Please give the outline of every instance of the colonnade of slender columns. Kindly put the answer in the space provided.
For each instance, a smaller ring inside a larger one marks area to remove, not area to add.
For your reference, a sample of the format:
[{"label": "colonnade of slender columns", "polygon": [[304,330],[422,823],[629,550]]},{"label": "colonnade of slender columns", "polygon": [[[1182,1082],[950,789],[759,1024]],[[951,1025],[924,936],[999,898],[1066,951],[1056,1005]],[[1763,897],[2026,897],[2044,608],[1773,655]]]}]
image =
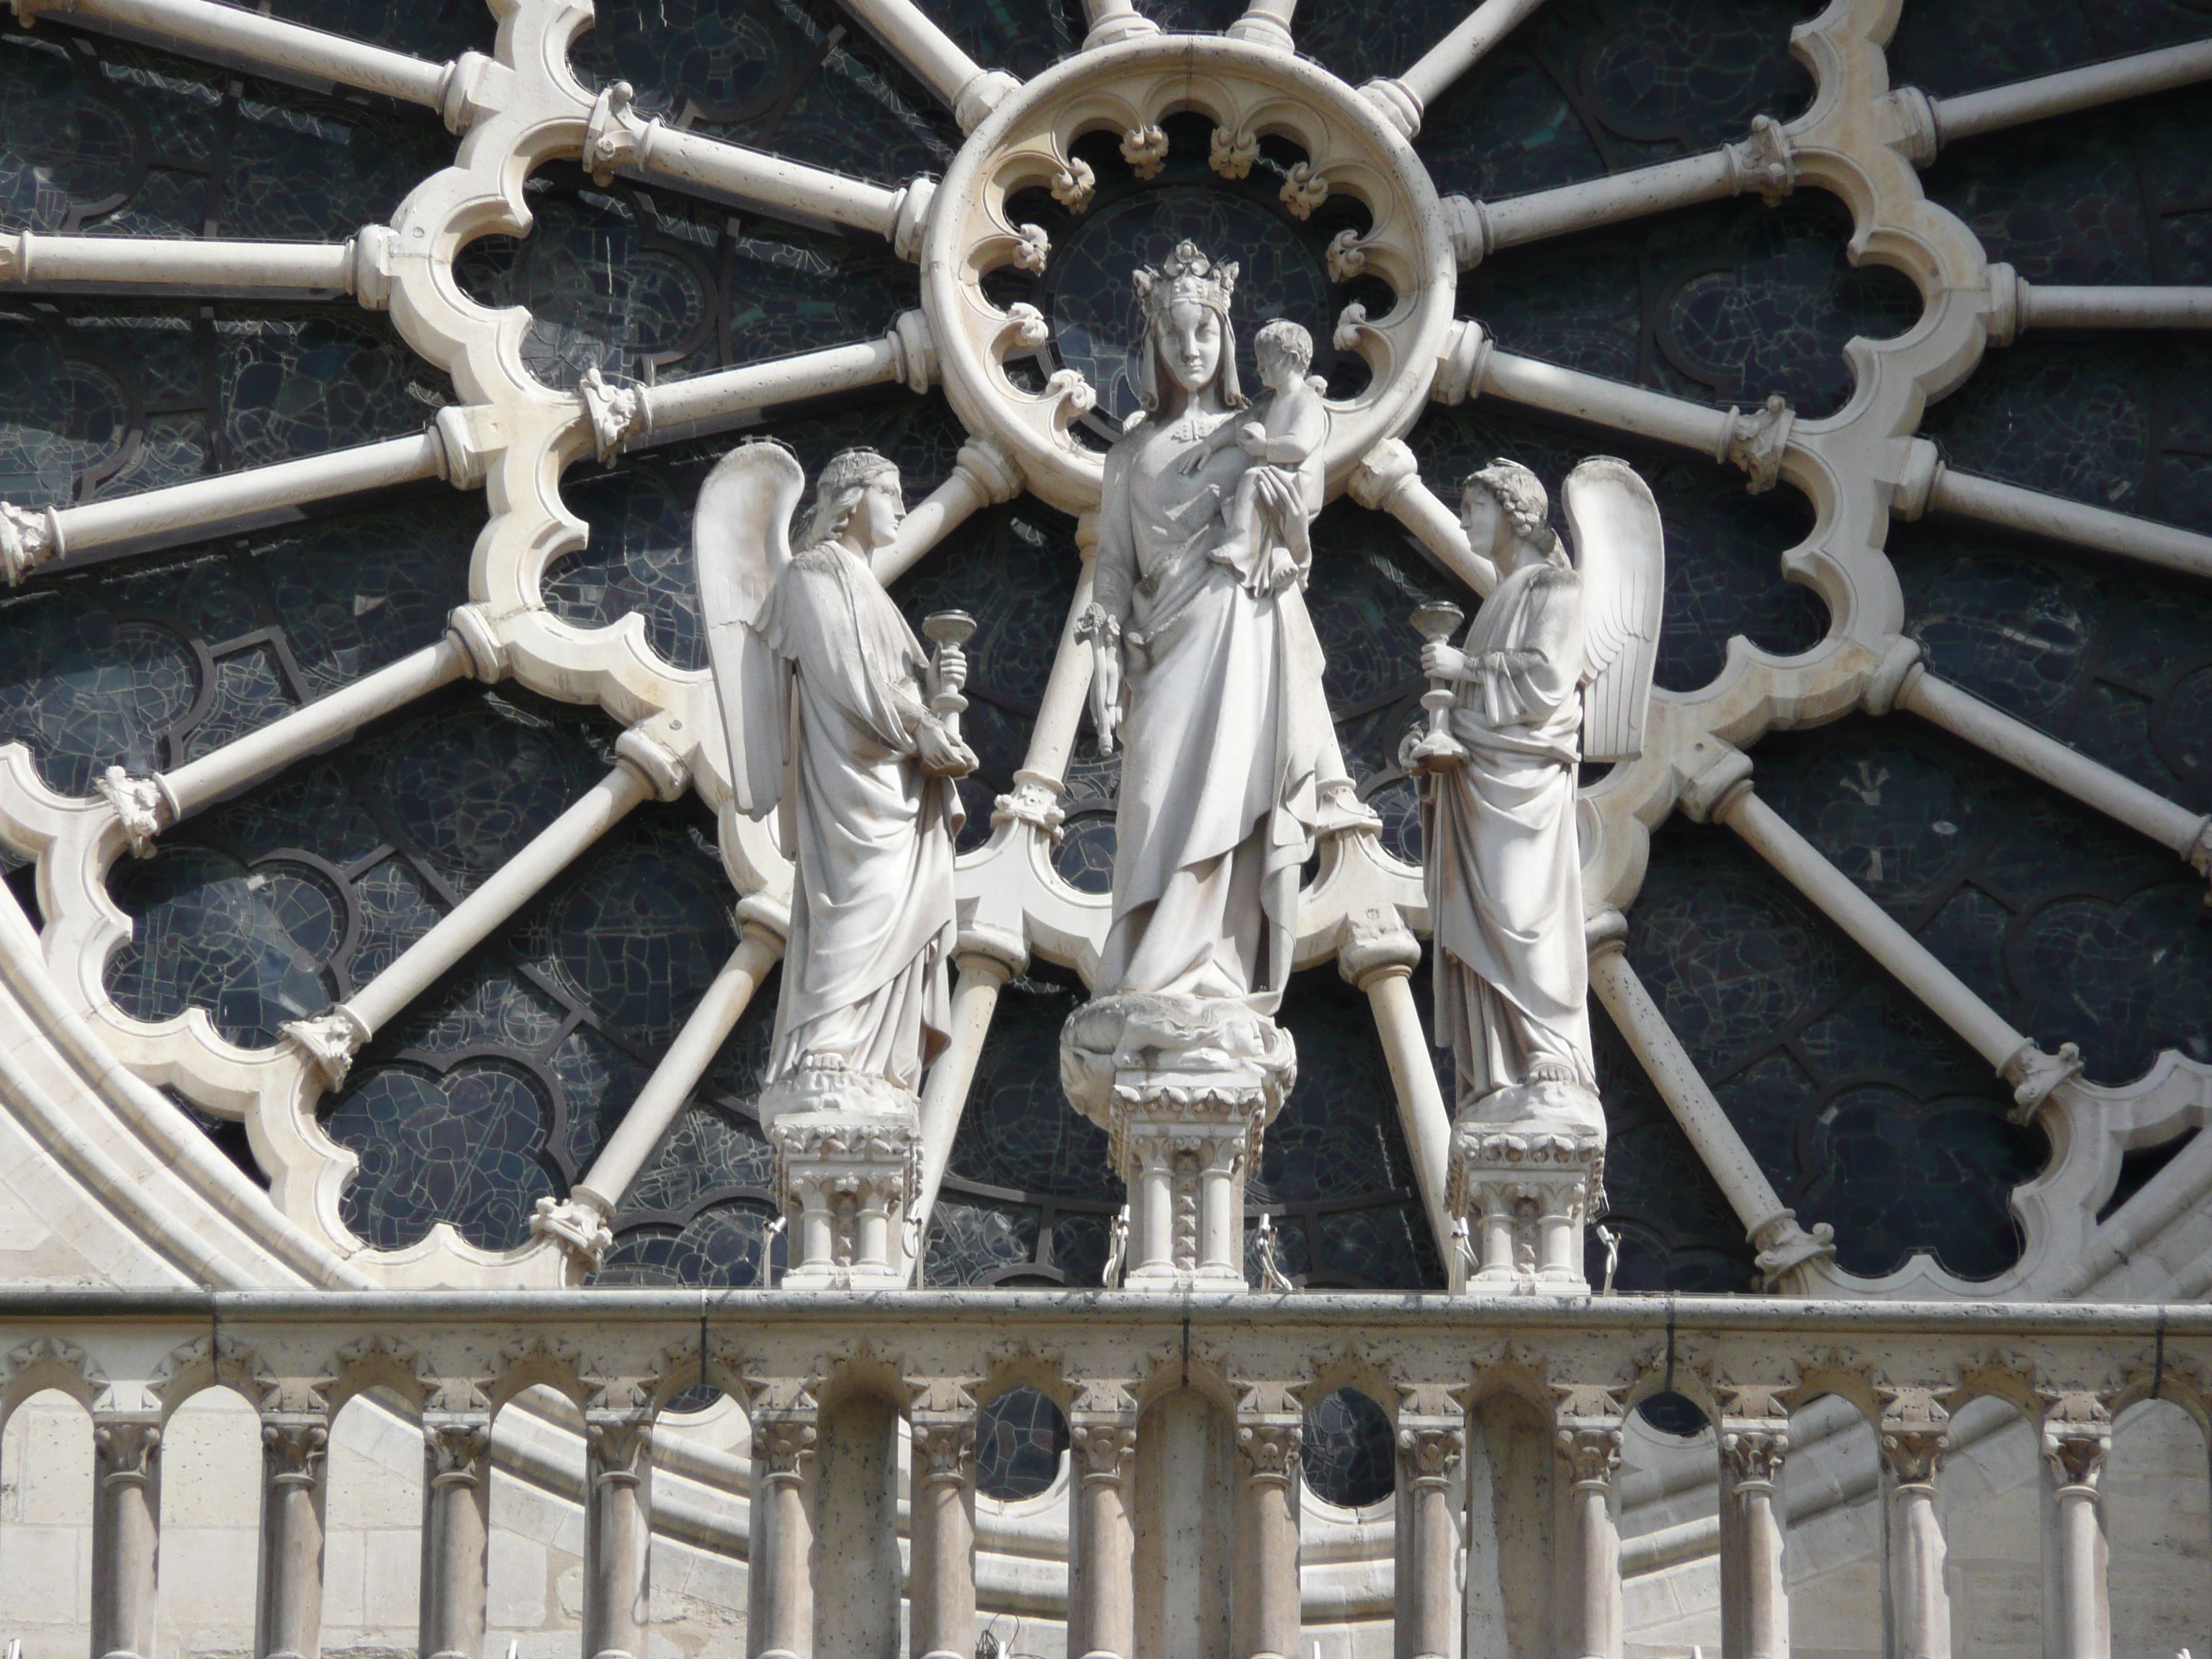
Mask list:
[{"label": "colonnade of slender columns", "polygon": [[[1299,1499],[1305,1384],[1255,1382],[1221,1421],[1234,1432],[1221,1501],[1234,1510],[1231,1620],[1235,1659],[1297,1659],[1307,1650],[1302,1630]],[[1141,1410],[1120,1381],[1080,1384],[1070,1423],[1070,1659],[1139,1659],[1137,1522]],[[1620,1659],[1626,1634],[1618,1511],[1625,1418],[1615,1388],[1566,1386],[1551,1422],[1553,1649],[1578,1659]],[[1396,1650],[1402,1659],[1444,1659],[1456,1650],[1466,1612],[1461,1530],[1482,1520],[1467,1510],[1468,1410],[1455,1385],[1407,1386],[1397,1419]],[[975,1462],[979,1414],[966,1377],[922,1379],[907,1413],[912,1429],[908,1650],[918,1659],[968,1659],[977,1644]],[[817,1469],[822,1411],[808,1387],[771,1387],[754,1406],[750,1650],[754,1659],[812,1659],[816,1649]],[[1791,1433],[1778,1389],[1735,1389],[1717,1418],[1723,1659],[1789,1659],[1790,1620],[1779,1486]],[[653,1411],[638,1399],[586,1413],[582,1659],[641,1659],[649,1648]],[[1877,1425],[1884,1506],[1886,1650],[1905,1659],[1949,1659],[1953,1638],[1940,1485],[1951,1421],[1937,1391],[1905,1388],[1887,1401]],[[491,1418],[481,1406],[425,1409],[420,1650],[426,1659],[485,1659]],[[2044,1415],[2044,1623],[2049,1651],[2063,1659],[2112,1659],[2103,1478],[2112,1437],[2106,1401],[2065,1395]],[[94,1413],[94,1659],[153,1659],[158,1583],[161,1413]],[[256,1659],[309,1659],[319,1650],[329,1416],[319,1402],[309,1410],[265,1409]]]}]

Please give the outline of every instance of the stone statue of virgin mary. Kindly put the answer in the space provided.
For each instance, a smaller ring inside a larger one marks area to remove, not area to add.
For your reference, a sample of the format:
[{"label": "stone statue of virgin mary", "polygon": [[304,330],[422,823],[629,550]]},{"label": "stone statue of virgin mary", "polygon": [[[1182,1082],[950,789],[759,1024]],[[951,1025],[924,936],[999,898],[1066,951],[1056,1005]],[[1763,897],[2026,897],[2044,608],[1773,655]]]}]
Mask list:
[{"label": "stone statue of virgin mary", "polygon": [[1106,456],[1094,604],[1085,628],[1094,648],[1093,710],[1103,746],[1123,748],[1110,928],[1098,977],[1101,993],[1148,993],[1243,1000],[1261,1013],[1274,1010],[1289,979],[1297,884],[1318,824],[1317,787],[1330,733],[1319,689],[1324,660],[1298,585],[1259,592],[1213,554],[1230,532],[1222,511],[1253,459],[1237,446],[1209,441],[1225,422],[1247,421],[1227,308],[1238,270],[1182,242],[1158,267],[1135,274],[1146,324],[1138,384],[1144,414]]},{"label": "stone statue of virgin mary", "polygon": [[1062,1035],[1062,1080],[1075,1107],[1105,1127],[1131,1200],[1126,1285],[1166,1291],[1243,1285],[1243,1186],[1295,1076],[1295,1047],[1272,1019],[1291,977],[1299,876],[1322,825],[1319,792],[1334,754],[1322,688],[1323,659],[1298,581],[1252,581],[1244,572],[1278,565],[1274,547],[1224,547],[1239,483],[1256,458],[1217,429],[1250,420],[1238,382],[1228,309],[1238,270],[1186,243],[1134,278],[1146,322],[1138,386],[1144,410],[1105,458],[1094,604],[1081,627],[1094,647],[1093,714],[1103,744],[1123,749],[1110,920],[1091,1001],[1071,1016]]}]

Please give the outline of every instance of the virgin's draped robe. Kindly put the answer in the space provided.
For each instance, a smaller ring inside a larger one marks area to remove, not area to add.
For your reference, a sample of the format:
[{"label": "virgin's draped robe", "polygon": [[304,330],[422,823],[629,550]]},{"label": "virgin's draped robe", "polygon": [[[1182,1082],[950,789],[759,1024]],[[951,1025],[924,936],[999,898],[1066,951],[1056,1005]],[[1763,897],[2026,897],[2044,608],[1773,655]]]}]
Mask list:
[{"label": "virgin's draped robe", "polygon": [[[1464,764],[1442,772],[1428,821],[1425,863],[1434,930],[1436,1020],[1439,1043],[1449,1042],[1456,1061],[1458,1106],[1471,1107],[1496,1091],[1527,1083],[1532,1066],[1553,1064],[1595,1094],[1586,1000],[1588,975],[1576,810],[1583,647],[1583,599],[1576,573],[1548,563],[1528,563],[1505,577],[1480,608],[1463,644],[1473,677],[1460,686],[1450,728],[1469,753]],[[1478,670],[1486,653],[1504,653],[1502,669]]]},{"label": "virgin's draped robe", "polygon": [[765,714],[791,733],[797,860],[787,947],[768,1075],[779,1079],[811,1054],[912,1091],[948,1038],[950,1006],[945,966],[957,932],[952,897],[953,838],[963,817],[956,787],[921,771],[914,734],[927,659],[901,613],[861,560],[839,544],[827,541],[793,556],[753,627],[774,665],[777,692]]},{"label": "virgin's draped robe", "polygon": [[1164,423],[1147,420],[1118,442],[1107,456],[1095,592],[1100,605],[1123,623],[1127,697],[1110,929],[1102,958],[1101,990],[1240,999],[1272,1013],[1289,981],[1299,873],[1314,845],[1318,768],[1328,731],[1321,691],[1323,656],[1297,586],[1268,596],[1249,592],[1235,571],[1207,556],[1226,532],[1219,511],[1249,458],[1232,447],[1186,475],[1180,465],[1213,428],[1217,417],[1186,415]]}]

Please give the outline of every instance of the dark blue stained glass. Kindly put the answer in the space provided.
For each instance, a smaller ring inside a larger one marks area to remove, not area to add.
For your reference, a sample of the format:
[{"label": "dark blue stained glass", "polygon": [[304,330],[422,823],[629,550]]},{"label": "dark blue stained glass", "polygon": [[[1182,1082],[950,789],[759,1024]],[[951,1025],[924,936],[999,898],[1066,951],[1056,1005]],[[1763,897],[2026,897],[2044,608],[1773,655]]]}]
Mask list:
[{"label": "dark blue stained glass", "polygon": [[1942,97],[2018,81],[2125,54],[2208,38],[2204,9],[2192,0],[2054,0],[2029,7],[2013,0],[1915,0],[1906,7],[1886,49],[1893,84],[1910,84]]},{"label": "dark blue stained glass", "polygon": [[[433,112],[319,95],[99,34],[77,32],[59,18],[46,19],[34,33],[9,27],[0,45],[0,217],[32,230],[172,237],[216,236],[338,241],[371,222],[387,222],[408,190],[453,160],[453,142]],[[489,14],[472,8],[471,21],[489,40]],[[408,43],[414,52],[434,48],[427,40]]]},{"label": "dark blue stained glass", "polygon": [[573,389],[585,370],[660,381],[868,339],[887,332],[900,313],[919,306],[918,272],[880,239],[857,240],[730,210],[624,179],[600,188],[569,163],[555,163],[533,176],[526,186],[536,222],[525,238],[490,235],[468,245],[456,270],[466,292],[488,306],[525,306],[532,314],[522,351],[534,374],[547,384]]},{"label": "dark blue stained glass", "polygon": [[1752,1153],[1802,1224],[1827,1220],[1836,1227],[1839,1262],[1856,1273],[1884,1274],[1921,1249],[1966,1278],[1989,1278],[2017,1259],[2018,1234],[2006,1202],[2012,1189],[2040,1170],[2049,1154],[2042,1133],[2008,1122],[2009,1093],[1987,1063],[1929,1015],[1728,832],[1672,823],[1653,837],[1650,870],[1631,919],[1630,959]]},{"label": "dark blue stained glass", "polygon": [[452,393],[445,376],[413,356],[384,317],[310,306],[221,306],[80,296],[0,303],[0,361],[15,371],[0,382],[0,479],[20,505],[40,507],[127,495],[221,472],[419,431]]},{"label": "dark blue stained glass", "polygon": [[[1731,1293],[1753,1289],[1753,1253],[1745,1229],[1598,999],[1590,999],[1589,1010],[1595,1061],[1607,1127],[1604,1208],[1595,1219],[1616,1235],[1619,1252],[1612,1285],[1616,1292]],[[1593,1231],[1586,1235],[1586,1272],[1594,1287],[1605,1283],[1606,1242]]]},{"label": "dark blue stained glass", "polygon": [[514,699],[489,697],[431,716],[386,742],[372,744],[363,759],[374,769],[383,809],[441,878],[465,891],[498,869],[606,774],[607,764],[574,726],[562,726]]},{"label": "dark blue stained glass", "polygon": [[[899,391],[878,394],[833,410],[793,416],[777,412],[744,433],[684,443],[623,458],[613,469],[573,471],[563,483],[564,499],[591,526],[587,547],[550,565],[542,584],[548,610],[580,626],[603,626],[635,611],[645,616],[648,641],[675,667],[705,667],[690,548],[692,508],[707,473],[744,436],[773,436],[797,452],[811,486],[833,453],[860,445],[876,448],[899,464],[906,502],[915,505],[949,476],[965,433],[939,394],[921,398]],[[1025,499],[1015,514],[1033,525],[1051,515]],[[962,544],[980,528],[946,538]]]},{"label": "dark blue stained glass", "polygon": [[1813,517],[1804,499],[1785,487],[1753,498],[1746,492],[1741,475],[1671,451],[1621,441],[1618,434],[1580,435],[1481,402],[1431,411],[1409,437],[1431,489],[1455,507],[1466,476],[1499,456],[1532,466],[1554,496],[1554,525],[1566,528],[1556,507],[1558,489],[1567,471],[1592,453],[1610,453],[1629,460],[1650,485],[1659,503],[1666,532],[1668,568],[1657,683],[1669,690],[1694,690],[1711,682],[1725,664],[1729,640],[1740,634],[1766,652],[1789,656],[1811,650],[1826,633],[1826,609],[1812,590],[1783,578],[1780,556],[1809,533]]},{"label": "dark blue stained glass", "polygon": [[989,1283],[1095,1284],[1103,1261],[1106,1224],[1124,1201],[1123,1184],[1111,1171],[1105,1134],[1071,1107],[1059,1082],[1059,1030],[1085,994],[1073,975],[1041,963],[1003,989],[977,1067],[949,1161],[943,1194],[933,1215],[924,1265],[925,1282],[934,1285]]},{"label": "dark blue stained glass", "polygon": [[1889,339],[1912,325],[1923,309],[1917,289],[1899,274],[1870,264],[1854,268],[1845,252],[1853,230],[1848,210],[1824,191],[1802,191],[1772,208],[1753,198],[1498,253],[1464,276],[1460,283],[1460,313],[1478,319],[1505,349],[1705,402],[1753,406],[1778,392],[1804,417],[1832,413],[1848,400],[1854,381],[1842,348],[1852,337]]},{"label": "dark blue stained glass", "polygon": [[[1692,3],[1571,0],[1545,6],[1425,112],[1417,148],[1442,191],[1492,200],[1617,172],[1741,138],[1758,113],[1788,120],[1810,100],[1811,79],[1788,55],[1790,28],[1818,9],[1793,0],[1692,0]],[[1407,56],[1395,30],[1351,0],[1329,0],[1324,19],[1347,60],[1363,55],[1352,38],[1372,36],[1393,50],[1370,72],[1395,76],[1421,54],[1419,46]],[[1329,50],[1308,46],[1312,30],[1300,20],[1300,44],[1331,62]]]},{"label": "dark blue stained glass", "polygon": [[552,1108],[540,1081],[523,1068],[491,1060],[467,1060],[441,1072],[417,1063],[372,1063],[357,1068],[344,1092],[321,1115],[325,1131],[358,1155],[361,1164],[341,1202],[349,1226],[377,1249],[399,1249],[417,1242],[436,1221],[450,1221],[467,1241],[487,1249],[507,1249],[526,1242],[536,1198],[557,1194],[561,1188],[543,1151]]},{"label": "dark blue stained glass", "polygon": [[1041,1391],[1024,1385],[987,1401],[978,1412],[975,1456],[975,1489],[979,1494],[1003,1502],[1019,1501],[1042,1495],[1057,1480],[1061,1460],[1071,1444],[1068,1425],[1056,1402]]},{"label": "dark blue stained glass", "polygon": [[2212,766],[2205,737],[2212,726],[2212,596],[2201,586],[2121,562],[2013,544],[1943,524],[1893,527],[1889,550],[1905,587],[1909,632],[1922,643],[1932,672],[2059,738],[2154,791],[2192,810],[2212,811]]},{"label": "dark blue stained glass", "polygon": [[641,112],[664,116],[672,124],[885,185],[896,185],[921,173],[942,173],[961,138],[950,111],[838,9],[823,0],[745,0],[735,5],[702,3],[701,0],[618,0],[599,7],[595,27],[578,39],[572,55],[586,85],[630,82]]},{"label": "dark blue stained glass", "polygon": [[1324,1501],[1346,1509],[1363,1509],[1381,1502],[1395,1490],[1395,1438],[1389,1416],[1370,1397],[1353,1389],[1340,1389],[1323,1397],[1305,1413],[1300,1451],[1301,1473],[1306,1487]]},{"label": "dark blue stained glass", "polygon": [[1278,1017],[1297,1045],[1298,1071],[1291,1096],[1267,1131],[1260,1164],[1247,1186],[1248,1215],[1272,1214],[1279,1246],[1304,1263],[1291,1276],[1310,1285],[1419,1289],[1441,1285],[1442,1275],[1398,1121],[1396,1095],[1367,1000],[1329,969],[1296,975]]},{"label": "dark blue stained glass", "polygon": [[969,816],[958,843],[963,851],[982,845],[993,833],[992,802],[1014,787],[1014,774],[1027,763],[1031,730],[1063,635],[1079,568],[1073,520],[1030,498],[979,513],[955,531],[895,586],[894,597],[919,635],[927,615],[942,610],[963,610],[976,620],[976,633],[965,648],[970,669],[961,734],[979,757],[979,770],[962,785]]},{"label": "dark blue stained glass", "polygon": [[495,15],[483,0],[341,0],[335,5],[325,0],[273,0],[269,9],[273,14],[331,32],[379,44],[434,61],[448,60],[467,49],[489,54],[493,49]]},{"label": "dark blue stained glass", "polygon": [[225,1040],[257,1048],[274,1042],[281,1023],[316,1014],[333,999],[330,964],[345,941],[347,910],[337,884],[325,872],[304,863],[265,860],[251,867],[213,848],[182,844],[164,846],[152,860],[131,860],[111,875],[109,893],[133,920],[133,938],[110,959],[106,983],[118,1006],[138,1019],[166,1019],[182,1014],[190,1005],[204,1007]]},{"label": "dark blue stained glass", "polygon": [[978,64],[988,69],[1001,69],[1023,80],[1029,81],[1079,47],[1090,27],[1079,0],[927,0],[920,8]]},{"label": "dark blue stained glass", "polygon": [[0,653],[0,738],[27,744],[49,784],[70,794],[85,795],[106,766],[118,763],[136,775],[155,770],[164,763],[162,736],[195,707],[204,681],[202,664],[185,639],[149,620],[117,617],[78,594],[50,587],[0,599],[0,626],[6,629],[9,648]]},{"label": "dark blue stained glass", "polygon": [[1759,792],[1779,812],[2012,1023],[2053,1051],[2064,1040],[2079,1042],[2091,1078],[2116,1085],[2142,1075],[2161,1048],[2212,1060],[2212,915],[2202,902],[2201,883],[2166,849],[1915,722],[1856,720],[1812,742],[1801,736],[1770,739],[1759,750]]},{"label": "dark blue stained glass", "polygon": [[2180,341],[2073,343],[2031,337],[2007,352],[1991,352],[1965,386],[1929,410],[1921,430],[1941,444],[1949,464],[1965,471],[2004,479],[2098,507],[2212,532],[2212,348]]},{"label": "dark blue stained glass", "polygon": [[[609,1253],[605,1265],[591,1279],[592,1284],[750,1288],[763,1285],[767,1273],[766,1230],[775,1218],[771,1207],[764,1202],[731,1200],[702,1211],[680,1228],[647,1223],[623,1231]],[[775,1240],[772,1255],[778,1265],[783,1261],[782,1240]]]}]

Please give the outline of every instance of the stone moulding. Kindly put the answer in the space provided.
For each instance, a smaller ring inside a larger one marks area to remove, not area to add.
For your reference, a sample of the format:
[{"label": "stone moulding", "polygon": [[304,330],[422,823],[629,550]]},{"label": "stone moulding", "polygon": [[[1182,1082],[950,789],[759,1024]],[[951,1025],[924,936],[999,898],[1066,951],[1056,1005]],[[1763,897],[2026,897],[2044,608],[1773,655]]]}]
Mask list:
[{"label": "stone moulding", "polygon": [[[1742,416],[1720,452],[1808,497],[1816,522],[1780,568],[1820,594],[1832,617],[1826,638],[1801,657],[1780,659],[1736,639],[1717,679],[1695,693],[1655,693],[1647,750],[1585,793],[1582,817],[1589,906],[1626,909],[1641,884],[1650,836],[1719,744],[1746,746],[1774,726],[1813,726],[1857,708],[1901,637],[1903,597],[1882,549],[1892,513],[1911,517],[1926,506],[1937,457],[1913,432],[1925,404],[1952,392],[2018,324],[2019,296],[1960,220],[1925,198],[1917,169],[1935,153],[1934,105],[1890,82],[1883,52],[1902,0],[1836,0],[1791,36],[1816,89],[1805,113],[1746,143],[1766,183],[1829,190],[1852,212],[1851,257],[1899,270],[1920,289],[1924,314],[1897,339],[1847,344],[1856,387],[1844,408],[1823,418]],[[1076,207],[1091,183],[1066,147],[1089,130],[1145,135],[1170,110],[1200,109],[1229,137],[1218,151],[1233,167],[1246,134],[1288,134],[1308,150],[1309,176],[1362,201],[1376,223],[1336,258],[1389,283],[1399,303],[1357,332],[1375,376],[1368,393],[1339,408],[1328,460],[1333,490],[1410,427],[1431,397],[1484,396],[1498,357],[1477,326],[1454,323],[1455,207],[1440,200],[1387,109],[1303,58],[1223,37],[1163,36],[1130,25],[1027,84],[963,97],[963,116],[981,118],[940,187],[899,191],[887,235],[922,264],[932,343],[949,398],[972,433],[1003,446],[1009,474],[1047,501],[1079,514],[1096,501],[1097,462],[1066,441],[1067,393],[1020,393],[1000,367],[1009,349],[1034,347],[1032,321],[984,302],[979,278],[1023,246],[1002,210],[1009,191],[1035,183]],[[672,669],[648,647],[641,616],[587,629],[552,616],[539,592],[544,569],[586,541],[558,485],[567,466],[636,436],[617,399],[555,392],[530,375],[520,352],[528,314],[477,306],[451,280],[454,257],[478,235],[529,234],[528,175],[615,132],[617,111],[576,77],[568,53],[592,15],[582,0],[499,0],[494,55],[422,68],[460,140],[455,163],[418,184],[384,227],[364,228],[355,257],[357,297],[386,305],[410,347],[450,374],[462,401],[437,428],[452,480],[485,489],[490,514],[471,562],[471,614],[501,666],[538,693],[599,706],[625,725],[648,727],[720,814],[724,858],[743,891],[775,896],[790,881],[769,828],[733,816],[708,677]],[[113,860],[158,836],[135,779],[86,801],[49,791],[21,747],[0,748],[0,838],[36,860],[46,929],[33,970],[135,1075],[246,1123],[282,1224],[387,1282],[556,1283],[562,1253],[550,1239],[501,1254],[475,1250],[444,1225],[410,1252],[371,1252],[343,1224],[337,1200],[353,1163],[315,1124],[316,1075],[288,1049],[246,1050],[222,1042],[201,1010],[154,1024],[125,1017],[104,992],[105,963],[129,927],[104,885]],[[2094,1219],[2124,1149],[2204,1118],[2212,1071],[2172,1054],[2123,1089],[2061,1080],[2037,1109],[2055,1145],[2053,1166],[2014,1194],[2027,1245],[2017,1268],[1989,1285],[1960,1281],[1925,1258],[1871,1282],[1811,1263],[1810,1279],[1834,1296],[2019,1296],[2085,1274],[2128,1215]],[[1074,890],[1052,868],[1042,829],[1017,822],[960,864],[963,918],[1020,935],[1042,957],[1090,972],[1107,922],[1104,900]],[[1418,875],[1358,829],[1325,838],[1321,877],[1301,899],[1298,965],[1331,957],[1348,917],[1387,908],[1425,933]],[[189,1125],[105,1125],[161,1146]],[[2186,1154],[2160,1180],[2178,1182],[2206,1160]],[[1628,423],[1601,399],[1592,417]]]}]

